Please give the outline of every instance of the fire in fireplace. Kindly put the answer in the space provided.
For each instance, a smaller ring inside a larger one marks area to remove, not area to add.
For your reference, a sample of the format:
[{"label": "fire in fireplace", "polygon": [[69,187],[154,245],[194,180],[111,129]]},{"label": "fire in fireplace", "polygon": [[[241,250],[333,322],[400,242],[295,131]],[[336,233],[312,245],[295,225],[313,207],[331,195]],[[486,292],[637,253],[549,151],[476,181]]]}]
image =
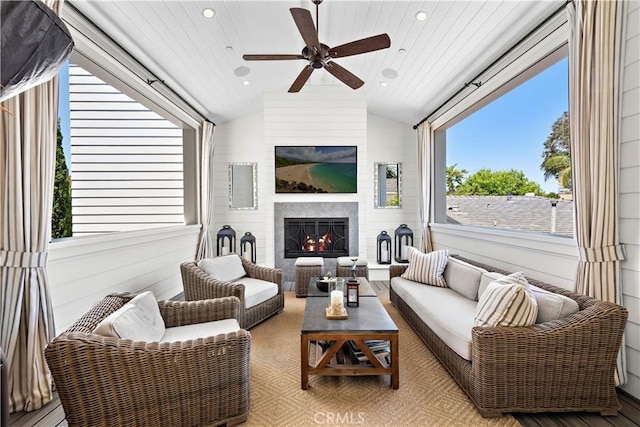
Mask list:
[{"label": "fire in fireplace", "polygon": [[285,258],[294,258],[308,256],[319,256],[331,258],[349,255],[348,232],[348,218],[284,218],[284,252]]}]

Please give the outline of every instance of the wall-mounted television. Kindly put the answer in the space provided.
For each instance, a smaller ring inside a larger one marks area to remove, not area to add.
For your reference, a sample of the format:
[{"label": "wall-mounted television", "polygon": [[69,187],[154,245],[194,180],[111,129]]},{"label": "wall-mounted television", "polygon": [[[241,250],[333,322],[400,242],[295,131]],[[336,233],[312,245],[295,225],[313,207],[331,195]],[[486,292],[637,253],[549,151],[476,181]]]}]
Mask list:
[{"label": "wall-mounted television", "polygon": [[276,193],[357,193],[357,147],[353,146],[275,146],[275,181]]}]

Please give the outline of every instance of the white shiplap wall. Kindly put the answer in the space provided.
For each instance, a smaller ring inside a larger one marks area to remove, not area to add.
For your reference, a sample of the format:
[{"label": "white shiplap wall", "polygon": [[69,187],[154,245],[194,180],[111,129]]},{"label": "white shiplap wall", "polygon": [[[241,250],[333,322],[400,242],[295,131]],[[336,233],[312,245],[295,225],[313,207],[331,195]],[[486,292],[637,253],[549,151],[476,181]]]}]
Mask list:
[{"label": "white shiplap wall", "polygon": [[69,75],[73,225],[73,236],[119,231],[128,231],[184,224],[183,189],[183,134],[182,129],[132,99],[77,65],[70,64]]},{"label": "white shiplap wall", "polygon": [[624,36],[625,43],[624,56],[621,66],[621,106],[620,149],[619,153],[620,165],[620,193],[619,197],[620,215],[620,239],[626,249],[626,258],[621,264],[623,302],[630,312],[625,331],[628,381],[622,388],[636,397],[640,399],[640,1],[627,2],[626,28]]},{"label": "white shiplap wall", "polygon": [[[359,202],[359,255],[368,259],[370,263],[375,261],[375,238],[382,229],[392,232],[401,222],[417,227],[415,208],[415,134],[410,126],[367,114],[366,98],[363,93],[336,86],[306,86],[299,94],[280,93],[266,94],[264,113],[247,117],[220,125],[216,128],[215,163],[215,215],[214,234],[225,224],[230,224],[236,231],[238,240],[248,230],[256,236],[258,263],[274,265],[274,202]],[[355,145],[358,149],[358,194],[275,194],[274,149],[275,145]],[[403,173],[406,178],[404,201],[406,208],[392,210],[373,209],[373,164],[377,161],[403,161]],[[258,209],[251,211],[230,211],[228,200],[228,162],[258,162]]]},{"label": "white shiplap wall", "polygon": [[170,299],[183,291],[179,266],[181,262],[194,259],[200,226],[192,225],[88,236],[70,239],[58,239],[51,243],[47,269],[55,322],[56,334],[61,333],[105,296],[114,292],[139,292],[151,290],[158,299]]}]

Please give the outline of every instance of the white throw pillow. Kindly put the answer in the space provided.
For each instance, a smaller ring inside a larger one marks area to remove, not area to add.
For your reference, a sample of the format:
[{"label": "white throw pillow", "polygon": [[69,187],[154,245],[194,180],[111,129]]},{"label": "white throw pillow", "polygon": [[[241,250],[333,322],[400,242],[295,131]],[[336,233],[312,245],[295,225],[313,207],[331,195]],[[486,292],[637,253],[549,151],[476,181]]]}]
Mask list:
[{"label": "white throw pillow", "polygon": [[162,338],[165,332],[164,320],[161,316],[157,302],[152,292],[148,291],[138,295],[119,309],[101,321],[97,326],[93,332],[102,336],[113,337],[123,339],[129,339],[134,341],[157,342]]},{"label": "white throw pillow", "polygon": [[443,274],[447,264],[448,258],[448,250],[444,250],[434,251],[426,254],[421,252],[415,248],[411,247],[408,250],[408,254],[409,266],[401,276],[401,278],[439,287],[447,287]]},{"label": "white throw pillow", "polygon": [[235,254],[231,254],[225,256],[203,259],[198,262],[198,267],[217,280],[231,282],[238,280],[246,275],[242,262],[239,256]]},{"label": "white throw pillow", "polygon": [[518,272],[490,283],[477,304],[474,326],[530,326],[535,324],[538,309],[536,300],[523,273]]}]

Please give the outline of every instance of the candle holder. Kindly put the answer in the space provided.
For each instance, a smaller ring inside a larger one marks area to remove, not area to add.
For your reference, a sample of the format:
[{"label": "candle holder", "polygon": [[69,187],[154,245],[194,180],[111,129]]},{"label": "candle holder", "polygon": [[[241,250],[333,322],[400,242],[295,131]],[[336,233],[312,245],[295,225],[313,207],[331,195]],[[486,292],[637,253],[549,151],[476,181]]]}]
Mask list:
[{"label": "candle holder", "polygon": [[337,278],[329,282],[328,291],[329,289],[329,304],[326,310],[326,317],[330,319],[344,319],[348,318],[344,303],[344,286],[345,282],[344,278]]}]

